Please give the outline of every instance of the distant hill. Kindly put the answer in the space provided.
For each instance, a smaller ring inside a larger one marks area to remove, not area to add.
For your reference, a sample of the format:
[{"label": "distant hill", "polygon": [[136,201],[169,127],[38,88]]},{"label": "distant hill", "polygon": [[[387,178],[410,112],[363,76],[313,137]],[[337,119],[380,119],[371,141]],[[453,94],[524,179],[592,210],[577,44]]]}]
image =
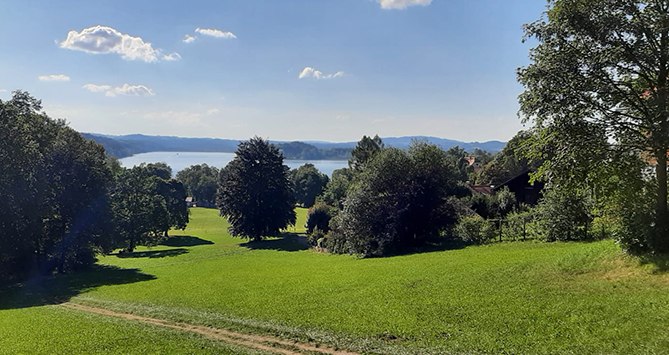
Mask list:
[{"label": "distant hill", "polygon": [[[444,149],[448,149],[453,147],[458,146],[466,151],[472,151],[477,148],[481,150],[487,151],[492,153],[501,151],[507,143],[505,142],[497,141],[475,142],[467,142],[428,136],[406,136],[404,137],[388,137],[382,138],[385,145],[402,149],[406,149],[414,139],[419,140],[425,140],[438,146]],[[304,141],[320,149],[342,148],[352,149],[356,146],[357,142],[339,142],[335,143],[319,141]]]},{"label": "distant hill", "polygon": [[[109,154],[121,158],[127,157],[135,154],[158,151],[207,152],[234,152],[241,141],[237,140],[212,138],[189,138],[170,136],[152,136],[137,134],[117,136],[89,133],[82,133],[86,138],[91,139],[103,145]],[[338,143],[317,141],[293,142],[271,141],[280,148],[287,159],[306,160],[347,160],[350,156],[350,151],[356,146],[357,142],[348,142]],[[423,140],[436,144],[444,149],[459,146],[467,151],[472,151],[476,148],[493,152],[499,151],[505,146],[504,142],[495,141],[483,142],[464,142],[434,137],[418,136],[410,137],[394,137],[382,138],[386,145],[402,149],[406,149],[414,139]]]}]

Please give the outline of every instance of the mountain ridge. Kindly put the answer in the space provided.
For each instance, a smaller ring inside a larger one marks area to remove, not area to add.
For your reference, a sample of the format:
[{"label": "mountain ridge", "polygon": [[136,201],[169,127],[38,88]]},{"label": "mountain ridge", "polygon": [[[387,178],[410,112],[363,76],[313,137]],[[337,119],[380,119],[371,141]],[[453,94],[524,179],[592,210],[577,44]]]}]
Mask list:
[{"label": "mountain ridge", "polygon": [[[169,136],[155,136],[140,134],[118,135],[111,135],[95,133],[82,133],[87,139],[91,139],[103,145],[109,154],[121,158],[127,157],[136,154],[159,151],[218,152],[234,152],[241,140],[217,138],[200,138]],[[279,141],[271,140],[270,142],[277,145],[288,159],[317,160],[346,160],[350,155],[350,151],[356,146],[357,142],[333,142],[309,140],[299,141]],[[485,150],[493,153],[501,150],[507,143],[499,141],[475,142],[466,142],[443,138],[428,136],[405,136],[401,137],[381,137],[386,146],[406,149],[413,140],[423,140],[437,145],[444,149],[448,149],[455,146],[471,151],[475,149]]]}]

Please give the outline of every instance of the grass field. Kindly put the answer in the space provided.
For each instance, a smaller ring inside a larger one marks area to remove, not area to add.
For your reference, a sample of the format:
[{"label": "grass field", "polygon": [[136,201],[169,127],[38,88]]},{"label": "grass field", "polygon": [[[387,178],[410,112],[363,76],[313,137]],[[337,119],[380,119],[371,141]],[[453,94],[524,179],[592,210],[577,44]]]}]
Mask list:
[{"label": "grass field", "polygon": [[[250,244],[227,235],[225,222],[215,210],[193,209],[188,230],[171,232],[174,237],[162,246],[123,257],[112,255],[101,258],[99,267],[89,272],[31,281],[23,287],[0,291],[0,353],[45,353],[80,354],[111,352],[134,353],[240,353],[243,349],[193,335],[51,305],[66,301],[150,317],[254,333],[269,334],[357,351],[386,354],[469,354],[473,353],[548,354],[669,354],[669,274],[652,265],[642,265],[621,255],[614,242],[567,243],[518,242],[384,258],[358,259],[351,256],[327,255],[307,249],[302,240],[293,236]],[[304,226],[305,211],[301,209],[297,226]],[[298,227],[288,232],[301,232],[304,228]]]}]

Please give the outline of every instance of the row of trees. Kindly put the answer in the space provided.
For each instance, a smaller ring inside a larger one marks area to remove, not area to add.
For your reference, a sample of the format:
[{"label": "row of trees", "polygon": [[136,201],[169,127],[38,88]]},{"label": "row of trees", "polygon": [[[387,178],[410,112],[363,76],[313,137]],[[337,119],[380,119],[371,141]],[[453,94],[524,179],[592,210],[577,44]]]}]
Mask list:
[{"label": "row of trees", "polygon": [[64,272],[88,266],[94,262],[96,254],[119,248],[133,250],[136,245],[151,243],[165,236],[171,227],[183,228],[189,219],[184,202],[185,192],[182,185],[171,179],[171,171],[164,165],[150,165],[129,169],[120,168],[117,161],[109,160],[102,146],[84,138],[79,133],[68,127],[64,120],[54,120],[41,112],[41,102],[25,92],[15,91],[11,100],[0,103],[0,221],[0,281],[9,282],[31,275],[55,271]]}]

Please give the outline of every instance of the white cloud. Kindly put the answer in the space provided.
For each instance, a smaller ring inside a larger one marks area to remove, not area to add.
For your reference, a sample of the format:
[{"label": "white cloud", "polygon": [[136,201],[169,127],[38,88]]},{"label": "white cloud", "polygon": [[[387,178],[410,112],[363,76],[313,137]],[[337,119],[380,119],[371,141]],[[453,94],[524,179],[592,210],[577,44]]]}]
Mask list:
[{"label": "white cloud", "polygon": [[312,77],[318,79],[330,79],[340,77],[344,75],[344,71],[339,71],[333,74],[324,75],[322,72],[311,67],[305,67],[300,73],[298,77],[300,79]]},{"label": "white cloud", "polygon": [[195,32],[197,32],[203,35],[212,36],[218,38],[238,38],[231,32],[227,31],[223,31],[216,29],[212,29],[196,28]]},{"label": "white cloud", "polygon": [[176,52],[175,52],[168,55],[163,55],[162,59],[166,61],[178,61],[182,59],[182,57]]},{"label": "white cloud", "polygon": [[103,92],[107,91],[111,89],[111,86],[107,85],[99,85],[91,84],[87,84],[82,87],[92,92]]},{"label": "white cloud", "polygon": [[6,92],[9,90],[5,89],[0,89],[0,92]]},{"label": "white cloud", "polygon": [[73,30],[69,32],[67,38],[59,44],[61,48],[99,54],[106,53],[115,53],[120,54],[123,59],[130,60],[141,60],[145,62],[156,62],[159,60],[160,50],[152,47],[151,43],[145,41],[139,37],[134,37],[120,32],[110,27],[97,25],[83,30],[79,32]]},{"label": "white cloud", "polygon": [[66,75],[60,74],[56,74],[58,75],[42,75],[37,78],[41,81],[70,81],[70,77]]},{"label": "white cloud", "polygon": [[384,9],[389,10],[394,9],[398,9],[402,10],[407,8],[407,7],[420,5],[421,6],[427,6],[431,4],[432,0],[377,0],[383,10]]},{"label": "white cloud", "polygon": [[129,85],[127,83],[120,87],[113,87],[113,88],[109,85],[103,85],[87,84],[82,87],[92,92],[105,92],[105,96],[114,97],[118,95],[137,96],[154,96],[155,94],[152,90],[147,87],[143,85]]},{"label": "white cloud", "polygon": [[206,115],[213,115],[221,112],[219,111],[221,110],[214,108],[212,109],[207,110]]},{"label": "white cloud", "polygon": [[181,40],[185,43],[191,43],[197,39],[195,38],[197,37],[186,34],[183,40]]}]

